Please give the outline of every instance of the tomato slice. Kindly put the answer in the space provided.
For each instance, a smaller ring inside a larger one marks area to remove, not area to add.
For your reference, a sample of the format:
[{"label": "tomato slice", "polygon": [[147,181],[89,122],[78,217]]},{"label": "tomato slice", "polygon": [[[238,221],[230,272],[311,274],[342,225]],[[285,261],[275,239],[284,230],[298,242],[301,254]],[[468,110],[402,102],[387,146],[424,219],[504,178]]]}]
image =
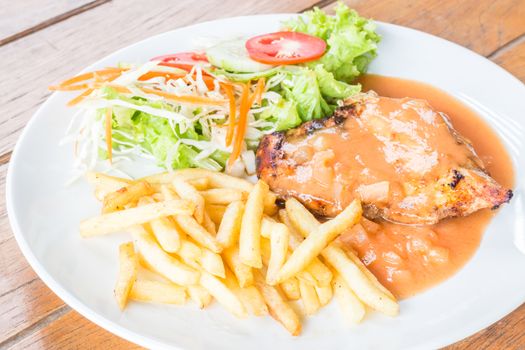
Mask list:
[{"label": "tomato slice", "polygon": [[281,64],[295,64],[314,60],[322,56],[326,49],[326,44],[324,40],[307,34],[296,32],[284,31],[261,35],[249,39],[246,43],[246,48],[250,57],[254,60],[263,63],[276,65]]},{"label": "tomato slice", "polygon": [[159,60],[162,62],[158,65],[179,68],[186,70],[190,70],[195,64],[200,63],[208,63],[206,55],[194,52],[180,52],[182,53],[171,54],[159,56],[153,58],[150,60]]}]

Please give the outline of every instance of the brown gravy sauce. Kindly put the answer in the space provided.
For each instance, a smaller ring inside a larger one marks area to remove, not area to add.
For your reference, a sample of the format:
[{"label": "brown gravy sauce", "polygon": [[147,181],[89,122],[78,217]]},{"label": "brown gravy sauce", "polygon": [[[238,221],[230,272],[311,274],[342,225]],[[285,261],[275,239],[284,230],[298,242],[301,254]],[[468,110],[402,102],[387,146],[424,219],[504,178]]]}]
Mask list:
[{"label": "brown gravy sauce", "polygon": [[[421,226],[409,226],[383,222],[374,223],[366,219],[349,233],[341,237],[344,242],[350,245],[381,282],[399,298],[408,298],[444,280],[454,274],[472,257],[479,245],[484,231],[490,220],[497,212],[488,210],[481,210],[470,216],[444,220],[435,225]],[[438,111],[443,112],[449,116],[455,129],[470,140],[480,158],[491,175],[502,185],[507,188],[512,188],[514,183],[514,173],[511,160],[502,142],[493,130],[471,109],[453,97],[441,90],[423,83],[404,79],[374,75],[365,75],[358,80],[363,86],[363,91],[374,90],[381,96],[401,98],[406,97],[425,99]]]}]

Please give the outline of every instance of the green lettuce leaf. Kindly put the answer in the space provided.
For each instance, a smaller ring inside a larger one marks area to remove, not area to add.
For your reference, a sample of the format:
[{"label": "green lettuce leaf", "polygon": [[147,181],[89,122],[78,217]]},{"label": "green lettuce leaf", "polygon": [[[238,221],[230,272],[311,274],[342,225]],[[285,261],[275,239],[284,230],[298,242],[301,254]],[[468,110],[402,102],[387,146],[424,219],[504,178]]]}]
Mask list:
[{"label": "green lettuce leaf", "polygon": [[335,10],[335,16],[330,16],[316,8],[297,18],[284,22],[284,26],[294,31],[306,33],[321,38],[327,42],[327,49],[325,53],[320,59],[306,64],[312,68],[321,63],[325,70],[334,74],[335,79],[350,82],[366,70],[369,64],[377,54],[377,44],[380,40],[380,36],[375,31],[375,24],[371,21],[359,16],[357,12],[349,8],[340,1]]}]

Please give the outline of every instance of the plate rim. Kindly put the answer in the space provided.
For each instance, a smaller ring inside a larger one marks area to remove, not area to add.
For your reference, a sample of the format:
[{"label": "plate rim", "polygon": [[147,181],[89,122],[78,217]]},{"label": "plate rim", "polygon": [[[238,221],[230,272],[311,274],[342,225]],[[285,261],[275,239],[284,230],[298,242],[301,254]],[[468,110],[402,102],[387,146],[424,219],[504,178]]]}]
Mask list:
[{"label": "plate rim", "polygon": [[[35,120],[39,118],[45,108],[58,93],[54,92],[38,107],[24,127],[15,144],[8,166],[5,185],[6,191],[5,199],[8,218],[13,235],[24,257],[40,279],[66,304],[87,319],[106,330],[126,340],[147,348],[183,350],[180,346],[173,344],[168,345],[150,336],[146,336],[131,330],[107,318],[85,304],[72,294],[65,290],[45,268],[34,254],[19,225],[19,218],[14,208],[12,180],[15,164],[18,158],[18,150],[26,138],[28,132]],[[82,69],[79,74],[89,70],[109,57],[138,46],[154,38],[184,29],[205,25],[216,24],[227,21],[258,17],[266,17],[279,20],[281,18],[301,15],[297,13],[272,13],[264,14],[227,17],[200,22],[178,28],[150,36],[113,51]],[[503,308],[498,308],[497,319],[491,321],[479,322],[474,326],[475,330],[462,338],[452,335],[443,335],[439,338],[435,338],[424,344],[418,344],[408,347],[412,349],[418,349],[424,347],[443,347],[465,339],[494,324],[515,310],[525,302],[525,290],[522,302]],[[502,74],[520,84],[525,92],[525,85],[516,77],[504,68],[485,57],[467,48],[456,43],[429,33],[400,25],[374,20],[374,22],[388,29],[389,27],[414,32],[420,35],[429,36],[460,49],[465,53],[478,59],[482,59],[489,63]]]}]

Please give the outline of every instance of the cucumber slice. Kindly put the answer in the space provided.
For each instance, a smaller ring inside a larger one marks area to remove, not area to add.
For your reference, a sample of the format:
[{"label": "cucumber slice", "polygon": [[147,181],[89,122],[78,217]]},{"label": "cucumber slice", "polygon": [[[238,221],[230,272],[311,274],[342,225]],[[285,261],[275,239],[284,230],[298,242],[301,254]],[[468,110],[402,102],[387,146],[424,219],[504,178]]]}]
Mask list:
[{"label": "cucumber slice", "polygon": [[260,63],[251,59],[245,47],[245,40],[234,40],[230,41],[226,41],[218,44],[206,50],[206,55],[210,63],[225,70],[238,73],[247,73],[258,72],[270,69],[275,66]]}]

